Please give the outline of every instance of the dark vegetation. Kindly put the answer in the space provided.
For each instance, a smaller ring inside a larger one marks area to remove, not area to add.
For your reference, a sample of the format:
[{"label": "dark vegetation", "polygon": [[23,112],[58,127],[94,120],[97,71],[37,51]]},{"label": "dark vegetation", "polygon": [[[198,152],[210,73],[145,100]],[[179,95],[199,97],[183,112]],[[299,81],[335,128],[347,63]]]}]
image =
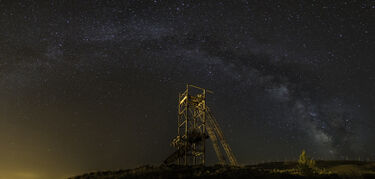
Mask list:
[{"label": "dark vegetation", "polygon": [[314,161],[314,165],[301,166],[301,162],[290,161],[292,162],[273,162],[254,165],[242,166],[238,167],[217,165],[211,166],[191,166],[185,167],[173,165],[171,166],[150,166],[148,165],[139,167],[134,169],[110,171],[93,172],[71,178],[76,179],[107,179],[150,178],[375,178],[375,162],[353,161]]},{"label": "dark vegetation", "polygon": [[303,150],[299,157],[298,161],[280,162],[271,162],[254,165],[240,166],[217,165],[211,166],[177,166],[179,165],[161,166],[157,167],[148,165],[139,167],[134,169],[111,171],[93,172],[71,178],[75,179],[110,179],[133,178],[234,178],[299,178],[375,178],[375,162],[355,161],[316,161],[306,155],[305,149]]}]

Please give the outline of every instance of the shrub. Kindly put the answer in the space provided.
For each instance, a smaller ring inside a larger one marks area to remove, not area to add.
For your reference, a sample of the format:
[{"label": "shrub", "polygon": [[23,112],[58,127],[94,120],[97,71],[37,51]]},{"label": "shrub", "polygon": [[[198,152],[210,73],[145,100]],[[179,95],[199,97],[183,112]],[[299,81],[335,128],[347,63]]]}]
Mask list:
[{"label": "shrub", "polygon": [[317,169],[315,165],[316,164],[314,160],[307,157],[306,155],[306,151],[304,150],[302,150],[302,152],[299,157],[298,164],[298,168],[301,174],[304,175],[309,175],[307,176],[313,175],[317,173]]}]

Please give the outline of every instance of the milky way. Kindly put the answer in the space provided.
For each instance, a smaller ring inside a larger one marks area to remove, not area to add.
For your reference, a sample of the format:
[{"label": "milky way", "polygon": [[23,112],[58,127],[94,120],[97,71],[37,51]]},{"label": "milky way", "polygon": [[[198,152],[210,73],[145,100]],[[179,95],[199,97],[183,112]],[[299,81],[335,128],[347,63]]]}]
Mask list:
[{"label": "milky way", "polygon": [[[158,164],[174,150],[168,144],[176,134],[176,98],[187,82],[215,91],[208,101],[241,165],[265,161],[294,160],[303,148],[316,159],[350,159],[375,160],[374,148],[375,84],[373,43],[374,37],[370,28],[374,6],[370,1],[356,2],[339,1],[328,3],[313,2],[285,3],[249,1],[224,2],[214,1],[156,1],[92,2],[58,1],[41,3],[36,1],[0,2],[0,137],[1,141],[0,158],[0,171],[14,178],[25,176],[44,178],[67,176],[86,171],[134,167],[143,164]],[[211,153],[210,163],[215,162],[214,154]]]}]

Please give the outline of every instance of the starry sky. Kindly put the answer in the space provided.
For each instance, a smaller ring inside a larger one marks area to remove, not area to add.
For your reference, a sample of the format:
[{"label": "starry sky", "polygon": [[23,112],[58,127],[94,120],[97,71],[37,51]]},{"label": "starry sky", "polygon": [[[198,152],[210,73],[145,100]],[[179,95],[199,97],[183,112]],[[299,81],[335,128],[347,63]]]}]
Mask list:
[{"label": "starry sky", "polygon": [[[373,25],[375,5],[374,1],[248,1],[244,0],[232,1],[163,0],[145,1],[36,1],[32,0],[18,1],[0,1],[0,174],[0,178],[60,178],[96,170],[131,168],[146,164],[159,164],[174,150],[169,144],[176,134],[178,93],[184,90],[186,83],[193,84],[212,90],[215,94],[208,96],[208,104],[219,122],[228,141],[241,164],[250,164],[269,161],[295,160],[303,148],[315,159],[348,159],[375,160],[375,70]],[[212,149],[208,154],[210,163],[216,162]]]}]

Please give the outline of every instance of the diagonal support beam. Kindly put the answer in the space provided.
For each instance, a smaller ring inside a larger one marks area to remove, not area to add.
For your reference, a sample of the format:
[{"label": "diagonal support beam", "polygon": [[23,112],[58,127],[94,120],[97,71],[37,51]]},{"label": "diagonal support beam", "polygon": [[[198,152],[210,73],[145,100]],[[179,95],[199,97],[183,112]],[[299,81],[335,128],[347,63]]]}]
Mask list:
[{"label": "diagonal support beam", "polygon": [[238,166],[238,164],[237,160],[232,151],[229,145],[226,141],[224,137],[224,135],[217,121],[207,106],[207,115],[208,113],[207,121],[211,121],[210,122],[215,130],[218,136],[219,140],[222,145],[223,148],[226,153],[229,160],[231,164],[231,165]]},{"label": "diagonal support beam", "polygon": [[220,150],[219,143],[218,145],[218,140],[215,134],[214,130],[211,126],[211,124],[207,124],[206,122],[206,129],[210,139],[213,145],[213,147],[218,158],[220,164],[224,165],[225,163],[225,159],[221,151]]}]

